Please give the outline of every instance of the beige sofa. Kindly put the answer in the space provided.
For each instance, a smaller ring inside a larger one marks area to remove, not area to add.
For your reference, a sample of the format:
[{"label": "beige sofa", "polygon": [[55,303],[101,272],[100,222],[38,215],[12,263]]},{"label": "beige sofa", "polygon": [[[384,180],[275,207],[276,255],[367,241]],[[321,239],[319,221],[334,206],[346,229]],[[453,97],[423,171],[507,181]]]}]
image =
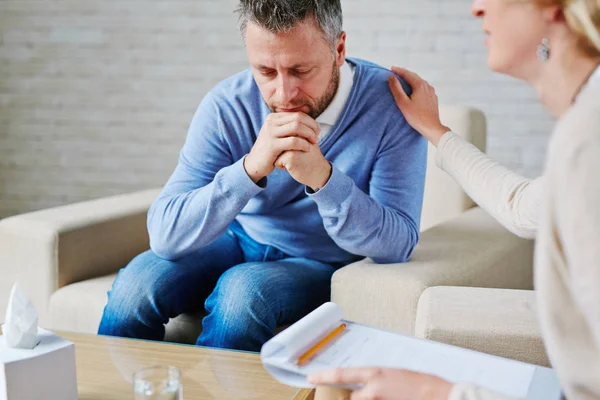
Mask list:
[{"label": "beige sofa", "polygon": [[[332,297],[344,310],[346,318],[399,332],[418,335],[515,358],[545,362],[545,353],[539,345],[537,326],[532,310],[523,308],[524,301],[532,302],[532,243],[515,237],[474,204],[453,181],[434,165],[435,148],[430,148],[423,215],[421,240],[410,262],[396,265],[377,265],[366,259],[339,270],[332,280]],[[41,325],[55,329],[95,333],[107,298],[107,293],[118,270],[123,267],[136,255],[147,249],[146,212],[160,189],[152,190],[100,199],[11,217],[0,221],[0,322],[3,318],[9,292],[14,281],[18,280],[38,308]],[[456,105],[442,108],[442,121],[481,149],[485,149],[486,129],[483,113]],[[183,315],[167,324],[167,340],[193,343],[200,331],[201,315]],[[526,290],[522,292],[505,291],[501,302],[491,290],[466,291],[462,288],[436,288],[439,286],[464,286]],[[506,328],[514,323],[514,314],[520,312],[521,328],[508,332]],[[508,346],[504,343],[507,338],[512,341]]]}]

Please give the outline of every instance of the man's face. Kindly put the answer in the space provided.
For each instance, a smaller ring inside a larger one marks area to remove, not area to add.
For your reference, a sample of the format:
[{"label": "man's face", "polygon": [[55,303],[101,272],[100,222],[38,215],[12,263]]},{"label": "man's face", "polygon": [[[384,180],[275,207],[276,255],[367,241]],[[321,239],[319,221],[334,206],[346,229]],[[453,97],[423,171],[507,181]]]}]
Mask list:
[{"label": "man's face", "polygon": [[265,101],[273,112],[303,112],[316,119],[327,107],[335,96],[339,82],[339,67],[343,64],[345,56],[345,34],[341,35],[334,55],[328,42],[311,17],[286,33],[275,34],[253,23],[249,23],[246,29],[246,49],[255,80]]}]

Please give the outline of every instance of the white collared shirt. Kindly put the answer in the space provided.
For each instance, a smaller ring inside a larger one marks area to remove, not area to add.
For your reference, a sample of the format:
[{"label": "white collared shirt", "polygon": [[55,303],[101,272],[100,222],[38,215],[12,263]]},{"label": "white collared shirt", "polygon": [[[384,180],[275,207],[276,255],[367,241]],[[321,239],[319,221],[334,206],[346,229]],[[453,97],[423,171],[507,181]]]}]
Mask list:
[{"label": "white collared shirt", "polygon": [[340,68],[340,80],[337,92],[332,101],[325,110],[316,120],[321,129],[321,133],[319,137],[319,141],[323,140],[337,122],[342,113],[352,89],[354,80],[355,67],[347,62],[345,62]]}]

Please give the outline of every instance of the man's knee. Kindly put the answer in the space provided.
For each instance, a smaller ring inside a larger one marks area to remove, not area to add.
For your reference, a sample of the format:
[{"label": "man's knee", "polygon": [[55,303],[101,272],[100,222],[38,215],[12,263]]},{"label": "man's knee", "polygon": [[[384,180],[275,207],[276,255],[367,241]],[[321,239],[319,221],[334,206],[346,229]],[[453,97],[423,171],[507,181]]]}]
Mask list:
[{"label": "man's knee", "polygon": [[264,342],[270,338],[276,326],[276,317],[271,307],[269,294],[264,291],[262,276],[252,265],[244,264],[229,270],[222,275],[215,289],[206,301],[206,308],[209,313],[204,322],[205,330],[197,343],[204,346],[210,346],[243,350],[258,351]]},{"label": "man's knee", "polygon": [[109,293],[109,305],[113,303],[121,308],[131,311],[141,308],[153,301],[160,296],[164,288],[166,280],[163,273],[166,269],[163,264],[168,264],[172,262],[160,258],[150,250],[133,259],[125,268],[120,271]]},{"label": "man's knee", "polygon": [[255,264],[244,264],[230,269],[222,275],[208,303],[225,318],[230,318],[241,323],[247,323],[246,319],[264,319],[271,316],[269,311],[272,309],[273,297],[268,284],[268,279],[264,271],[264,266],[261,268],[260,262]]}]

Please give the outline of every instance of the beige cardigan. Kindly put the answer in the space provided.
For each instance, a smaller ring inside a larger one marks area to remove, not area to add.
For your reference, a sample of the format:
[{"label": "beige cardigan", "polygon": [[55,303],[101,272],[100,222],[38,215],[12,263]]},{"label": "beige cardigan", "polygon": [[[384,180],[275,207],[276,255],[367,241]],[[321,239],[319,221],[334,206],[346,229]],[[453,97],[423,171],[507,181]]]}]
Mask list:
[{"label": "beige cardigan", "polygon": [[[600,70],[583,90],[572,107],[557,123],[549,146],[545,177],[534,180],[525,179],[492,162],[484,155],[454,134],[448,133],[439,144],[438,164],[458,181],[471,197],[514,233],[524,237],[534,237],[538,224],[535,264],[535,284],[541,329],[551,361],[558,374],[567,397],[572,400],[600,400],[600,78]],[[498,400],[504,397],[467,384],[456,384],[450,396],[450,400]]]},{"label": "beige cardigan", "polygon": [[537,232],[542,194],[543,177],[531,180],[517,174],[502,166],[489,158],[475,147],[456,134],[448,132],[440,140],[436,157],[437,165],[455,179],[463,188],[468,195],[480,206],[512,232],[518,236],[529,239],[534,239]]}]

